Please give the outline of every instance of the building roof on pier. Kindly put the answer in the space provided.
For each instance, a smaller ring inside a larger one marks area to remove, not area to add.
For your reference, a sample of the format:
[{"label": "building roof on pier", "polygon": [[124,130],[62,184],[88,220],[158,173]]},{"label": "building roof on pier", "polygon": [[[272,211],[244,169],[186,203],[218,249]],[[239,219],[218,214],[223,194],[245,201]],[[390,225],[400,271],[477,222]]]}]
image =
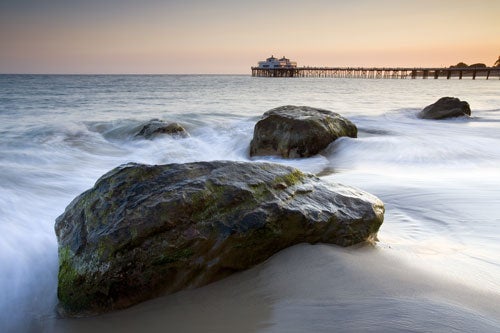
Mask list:
[{"label": "building roof on pier", "polygon": [[283,56],[281,59],[277,59],[272,54],[272,56],[268,58],[264,61],[259,61],[258,63],[259,67],[264,68],[293,68],[297,67],[297,63]]}]

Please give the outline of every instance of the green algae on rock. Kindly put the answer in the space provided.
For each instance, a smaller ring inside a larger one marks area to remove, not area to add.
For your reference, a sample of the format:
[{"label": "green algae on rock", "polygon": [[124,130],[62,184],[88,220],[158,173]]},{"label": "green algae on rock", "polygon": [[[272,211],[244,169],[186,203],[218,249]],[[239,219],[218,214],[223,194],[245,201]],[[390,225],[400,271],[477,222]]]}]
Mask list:
[{"label": "green algae on rock", "polygon": [[60,302],[60,312],[66,315],[87,315],[123,308],[162,294],[204,285],[264,261],[278,251],[301,242],[315,243],[320,242],[347,246],[375,238],[383,219],[384,205],[378,198],[357,189],[323,181],[314,176],[286,166],[265,163],[232,162],[216,161],[151,166],[138,164],[128,164],[114,169],[99,179],[93,188],[76,197],[56,221],[55,228],[59,244],[59,271],[58,294]]}]

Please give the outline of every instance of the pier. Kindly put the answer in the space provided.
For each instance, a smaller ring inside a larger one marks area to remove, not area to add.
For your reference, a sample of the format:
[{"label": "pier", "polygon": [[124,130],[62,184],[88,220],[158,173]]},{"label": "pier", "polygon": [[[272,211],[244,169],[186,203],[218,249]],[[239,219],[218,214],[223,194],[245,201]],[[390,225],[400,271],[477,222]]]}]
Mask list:
[{"label": "pier", "polygon": [[253,77],[299,77],[322,78],[353,78],[376,79],[415,79],[420,78],[424,79],[453,78],[471,78],[474,80],[477,78],[483,78],[487,79],[494,78],[500,78],[500,67],[475,67],[453,68],[427,68],[385,67],[381,68],[373,67],[301,67],[274,68],[251,67]]}]

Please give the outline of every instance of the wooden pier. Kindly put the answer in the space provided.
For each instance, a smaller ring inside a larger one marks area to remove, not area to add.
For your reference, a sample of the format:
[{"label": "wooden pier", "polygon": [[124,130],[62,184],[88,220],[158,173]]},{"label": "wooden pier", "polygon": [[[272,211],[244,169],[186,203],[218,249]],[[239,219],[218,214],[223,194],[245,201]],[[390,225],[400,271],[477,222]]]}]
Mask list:
[{"label": "wooden pier", "polygon": [[450,79],[451,78],[472,78],[473,80],[477,78],[483,78],[487,79],[497,77],[500,79],[500,67],[477,67],[455,68],[412,68],[388,67],[380,68],[372,67],[368,68],[360,67],[304,67],[282,68],[271,68],[251,67],[253,77],[300,77],[323,78],[354,78],[377,79],[414,79],[421,78],[426,79],[431,78],[435,79],[442,78]]}]

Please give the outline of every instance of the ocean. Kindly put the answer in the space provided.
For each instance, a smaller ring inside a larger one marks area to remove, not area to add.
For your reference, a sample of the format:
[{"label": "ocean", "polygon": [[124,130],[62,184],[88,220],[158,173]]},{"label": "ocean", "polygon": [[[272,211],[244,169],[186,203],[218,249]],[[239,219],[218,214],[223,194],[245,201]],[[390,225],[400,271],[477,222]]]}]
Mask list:
[{"label": "ocean", "polygon": [[[500,99],[500,80],[422,80],[323,79],[319,78],[257,78],[248,76],[188,75],[111,75],[0,75],[0,332],[380,332],[500,332]],[[92,186],[99,177],[116,166],[130,162],[153,164],[178,163],[210,160],[263,161],[286,164],[317,175],[327,181],[354,186],[376,195],[385,202],[386,214],[375,245],[366,244],[345,248],[324,244],[300,244],[282,251],[256,267],[201,288],[183,291],[151,300],[125,310],[94,317],[73,319],[61,318],[56,313],[58,260],[54,222],[74,197]],[[254,125],[266,110],[288,104],[318,107],[341,113],[358,126],[358,138],[339,138],[319,155],[307,159],[250,158],[248,153]],[[418,119],[415,113],[444,96],[455,96],[470,103],[473,117],[435,121]],[[154,118],[181,123],[191,135],[187,138],[160,137],[153,140],[141,140],[134,137],[142,123]]]}]

